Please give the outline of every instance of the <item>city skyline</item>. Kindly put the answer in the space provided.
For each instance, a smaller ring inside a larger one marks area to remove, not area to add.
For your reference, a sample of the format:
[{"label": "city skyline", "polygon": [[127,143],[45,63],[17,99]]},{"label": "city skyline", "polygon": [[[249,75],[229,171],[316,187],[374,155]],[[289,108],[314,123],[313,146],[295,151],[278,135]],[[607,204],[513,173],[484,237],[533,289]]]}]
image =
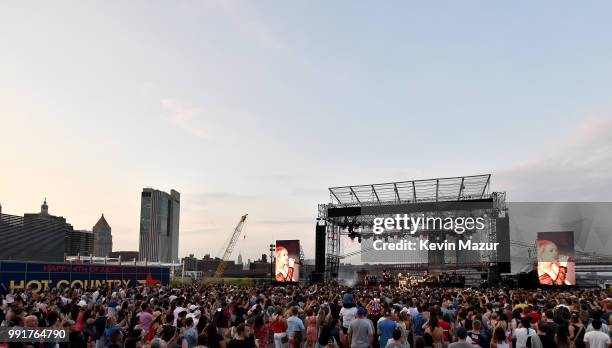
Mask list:
[{"label": "city skyline", "polygon": [[241,252],[244,259],[258,259],[276,239],[301,239],[307,259],[314,256],[314,228],[318,204],[329,202],[327,187],[492,173],[492,190],[507,191],[509,201],[612,201],[612,80],[609,12],[612,4],[604,2],[577,5],[548,1],[537,3],[360,3],[266,3],[230,1],[183,2],[179,5],[139,1],[129,3],[6,3],[0,12],[0,39],[3,43],[0,86],[0,201],[4,215],[37,212],[44,197],[49,199],[52,214],[64,216],[75,229],[90,229],[103,212],[113,229],[113,250],[139,250],[140,193],[143,187],[174,188],[182,194],[179,255],[216,256],[243,213],[249,213],[244,237],[239,240],[232,258]]}]

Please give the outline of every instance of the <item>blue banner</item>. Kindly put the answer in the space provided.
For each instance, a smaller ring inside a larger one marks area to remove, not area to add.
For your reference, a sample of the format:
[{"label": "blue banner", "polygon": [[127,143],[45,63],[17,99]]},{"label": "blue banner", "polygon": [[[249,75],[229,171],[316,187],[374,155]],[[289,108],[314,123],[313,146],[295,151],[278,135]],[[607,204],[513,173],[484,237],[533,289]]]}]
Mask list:
[{"label": "blue banner", "polygon": [[11,262],[0,262],[0,291],[4,292],[28,288],[35,292],[45,289],[74,287],[83,288],[95,288],[105,285],[117,287],[134,287],[140,285],[168,285],[170,276],[170,267],[146,266],[91,265],[87,264]]}]

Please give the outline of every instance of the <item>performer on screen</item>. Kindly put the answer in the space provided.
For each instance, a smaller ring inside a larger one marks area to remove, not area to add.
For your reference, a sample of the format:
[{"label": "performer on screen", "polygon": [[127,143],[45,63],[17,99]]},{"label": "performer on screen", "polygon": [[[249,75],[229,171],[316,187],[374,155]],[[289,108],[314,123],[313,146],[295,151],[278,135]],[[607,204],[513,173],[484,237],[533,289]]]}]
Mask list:
[{"label": "performer on screen", "polygon": [[288,252],[286,248],[281,246],[277,246],[275,254],[276,260],[276,266],[275,277],[276,281],[281,282],[290,282],[294,281],[293,279],[295,259],[293,258],[289,258]]},{"label": "performer on screen", "polygon": [[567,279],[567,269],[569,257],[565,255],[559,255],[557,245],[553,242],[549,240],[541,240],[537,242],[538,270],[539,282],[543,285],[572,285]]}]

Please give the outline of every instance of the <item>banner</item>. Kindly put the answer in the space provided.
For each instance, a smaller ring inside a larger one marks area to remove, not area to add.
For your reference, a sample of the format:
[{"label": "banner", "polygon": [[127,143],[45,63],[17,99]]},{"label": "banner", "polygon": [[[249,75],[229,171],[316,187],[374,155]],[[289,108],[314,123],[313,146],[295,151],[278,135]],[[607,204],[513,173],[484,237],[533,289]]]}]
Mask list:
[{"label": "banner", "polygon": [[46,289],[74,287],[83,288],[95,288],[105,285],[120,287],[134,287],[140,285],[154,285],[159,284],[168,285],[170,274],[169,267],[154,267],[115,265],[94,265],[84,264],[50,263],[6,262],[0,262],[0,291],[5,292],[28,288],[35,292]]}]

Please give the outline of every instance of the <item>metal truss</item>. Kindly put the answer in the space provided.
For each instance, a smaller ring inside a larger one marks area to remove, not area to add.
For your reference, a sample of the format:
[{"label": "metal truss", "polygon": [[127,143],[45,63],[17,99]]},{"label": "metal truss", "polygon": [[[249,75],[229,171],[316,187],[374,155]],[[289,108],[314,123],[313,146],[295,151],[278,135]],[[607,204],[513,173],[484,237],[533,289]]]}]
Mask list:
[{"label": "metal truss", "polygon": [[405,203],[428,202],[451,201],[470,200],[486,198],[489,190],[491,174],[459,177],[442,178],[362,185],[337,187],[329,188],[331,203],[339,205],[357,205],[362,206],[366,205],[390,203]]},{"label": "metal truss", "polygon": [[[383,217],[392,216],[396,214],[367,214],[354,216],[328,217],[329,208],[348,207],[386,206],[393,204],[405,204],[412,207],[421,206],[417,203],[434,202],[464,202],[477,201],[485,199],[493,203],[484,209],[470,209],[460,210],[452,209],[433,212],[427,211],[418,212],[412,211],[409,215],[426,213],[430,216],[443,217],[464,214],[478,216],[488,214],[490,218],[487,229],[482,236],[480,241],[497,242],[496,218],[505,217],[507,213],[505,192],[497,192],[489,193],[490,179],[490,174],[472,176],[418,180],[378,184],[337,187],[329,188],[331,202],[327,204],[319,204],[318,218],[326,221],[326,260],[325,277],[327,281],[337,278],[340,260],[352,256],[359,255],[363,250],[344,255],[340,249],[341,236],[349,234],[344,227],[347,221],[359,225],[359,229],[355,233],[362,238],[371,238],[375,237],[370,228],[375,217]],[[479,262],[485,269],[492,262],[497,262],[497,254],[493,252],[482,252]],[[398,237],[405,237],[405,233],[397,232]],[[429,233],[432,231],[423,231],[420,233]],[[459,265],[447,265],[453,267]]]}]

